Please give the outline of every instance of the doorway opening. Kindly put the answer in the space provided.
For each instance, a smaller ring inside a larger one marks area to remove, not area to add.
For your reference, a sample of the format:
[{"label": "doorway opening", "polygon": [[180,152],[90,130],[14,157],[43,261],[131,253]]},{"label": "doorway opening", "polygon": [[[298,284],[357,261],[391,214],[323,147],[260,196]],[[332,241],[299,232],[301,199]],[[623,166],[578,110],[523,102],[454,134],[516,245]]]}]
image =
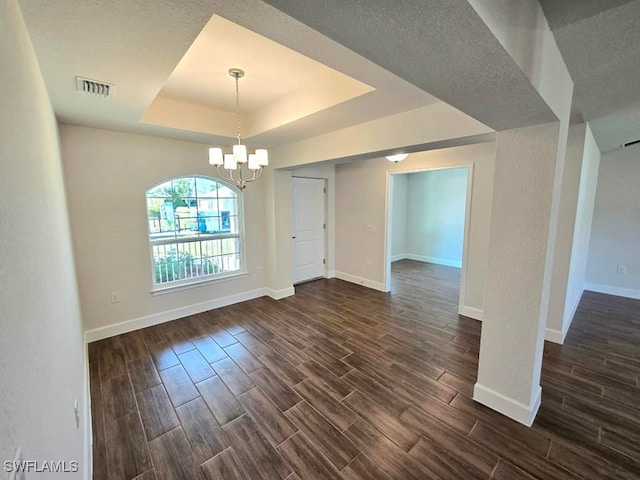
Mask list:
[{"label": "doorway opening", "polygon": [[326,179],[299,177],[292,177],[293,187],[293,265],[294,269],[293,280],[294,285],[324,277],[326,276],[326,247],[327,243],[326,232]]},{"label": "doorway opening", "polygon": [[459,278],[458,309],[464,304],[466,284],[466,266],[473,170],[472,165],[464,165],[414,171],[388,173],[387,214],[385,260],[385,291],[392,292],[394,288],[394,277],[398,281],[409,272],[424,276],[425,280],[431,277],[438,278],[444,276],[454,279]]}]

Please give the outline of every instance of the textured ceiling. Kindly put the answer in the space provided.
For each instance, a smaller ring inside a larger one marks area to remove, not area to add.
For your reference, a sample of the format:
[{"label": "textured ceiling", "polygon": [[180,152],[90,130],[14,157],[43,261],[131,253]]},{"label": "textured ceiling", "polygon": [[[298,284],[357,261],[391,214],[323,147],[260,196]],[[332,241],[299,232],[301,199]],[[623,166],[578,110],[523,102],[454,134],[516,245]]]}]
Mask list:
[{"label": "textured ceiling", "polygon": [[551,26],[558,45],[575,83],[574,94],[574,114],[590,122],[595,137],[601,150],[606,151],[619,147],[623,144],[640,139],[640,1],[604,0],[542,0],[541,4]]},{"label": "textured ceiling", "polygon": [[384,0],[319,0],[311,1],[289,0],[267,0],[267,2],[316,30],[491,127],[498,130],[552,121],[556,118],[523,73],[468,2],[464,0],[403,0],[399,2]]},{"label": "textured ceiling", "polygon": [[[375,89],[371,92],[308,115],[291,115],[287,123],[254,125],[254,140],[266,146],[275,146],[416,108],[442,100],[497,130],[555,120],[554,115],[467,0],[348,0],[267,0],[177,0],[135,1],[19,0],[57,116],[63,122],[174,137],[209,143],[228,143],[228,132],[223,136],[203,133],[197,122],[206,122],[208,110],[175,92],[165,98],[178,103],[192,123],[177,127],[165,121],[162,126],[143,124],[140,120],[207,22],[216,14]],[[640,138],[640,25],[640,0],[540,0],[575,84],[574,115],[590,121],[600,148],[604,151]],[[117,84],[117,95],[108,101],[78,94],[73,87],[75,74]]]},{"label": "textured ceiling", "polygon": [[[229,144],[228,133],[221,136],[203,132],[201,126],[209,114],[205,106],[166,97],[178,103],[187,122],[179,127],[164,121],[163,126],[144,124],[140,120],[194,41],[213,15],[217,15],[327,66],[374,89],[369,93],[310,114],[299,111],[287,113],[287,121],[278,125],[256,120],[252,130],[263,132],[248,140],[249,144],[271,147],[431,104],[438,100],[419,88],[380,67],[259,0],[164,0],[144,1],[118,0],[58,0],[51,2],[36,0],[20,0],[20,4],[56,114],[61,122],[170,137],[223,145]],[[75,92],[75,75],[117,84],[116,96],[107,100]],[[246,58],[244,66],[251,78],[260,79],[261,59]],[[251,81],[247,76],[247,84],[241,84],[241,98],[252,98],[248,88]],[[296,75],[282,68],[281,75]],[[234,41],[227,44],[233,56]],[[225,69],[235,65],[223,65]]]}]

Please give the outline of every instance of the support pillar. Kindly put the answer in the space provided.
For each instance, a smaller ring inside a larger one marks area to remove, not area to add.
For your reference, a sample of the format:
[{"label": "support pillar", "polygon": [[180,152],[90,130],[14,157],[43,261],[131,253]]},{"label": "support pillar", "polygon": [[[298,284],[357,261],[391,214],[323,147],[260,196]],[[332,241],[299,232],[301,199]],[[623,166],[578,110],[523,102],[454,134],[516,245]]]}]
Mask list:
[{"label": "support pillar", "polygon": [[540,376],[551,276],[546,270],[548,246],[549,235],[560,122],[498,132],[497,138],[488,271],[477,383],[474,389],[474,399],[526,425],[532,425],[541,401]]}]

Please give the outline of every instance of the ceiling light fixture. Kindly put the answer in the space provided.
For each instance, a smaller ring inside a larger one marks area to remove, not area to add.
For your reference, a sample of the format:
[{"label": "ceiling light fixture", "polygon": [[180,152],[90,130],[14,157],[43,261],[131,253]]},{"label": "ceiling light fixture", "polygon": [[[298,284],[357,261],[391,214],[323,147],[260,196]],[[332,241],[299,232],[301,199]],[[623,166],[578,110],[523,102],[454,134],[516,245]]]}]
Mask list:
[{"label": "ceiling light fixture", "polygon": [[[256,149],[255,153],[251,154],[247,154],[247,147],[241,143],[240,130],[240,110],[238,81],[245,75],[244,71],[238,68],[230,68],[228,74],[235,79],[236,93],[237,133],[237,144],[233,146],[232,153],[223,154],[222,148],[216,147],[209,148],[209,163],[215,166],[220,177],[234,183],[239,190],[244,190],[247,184],[258,179],[262,176],[263,170],[268,164],[268,153],[266,149]],[[242,173],[245,166],[249,170],[253,172],[251,178],[248,177],[248,172]],[[238,172],[237,177],[234,177],[234,171]],[[222,172],[220,167],[223,167],[226,172]]]},{"label": "ceiling light fixture", "polygon": [[403,160],[407,158],[408,154],[406,153],[401,153],[392,155],[384,157],[388,160],[395,163],[398,163]]}]

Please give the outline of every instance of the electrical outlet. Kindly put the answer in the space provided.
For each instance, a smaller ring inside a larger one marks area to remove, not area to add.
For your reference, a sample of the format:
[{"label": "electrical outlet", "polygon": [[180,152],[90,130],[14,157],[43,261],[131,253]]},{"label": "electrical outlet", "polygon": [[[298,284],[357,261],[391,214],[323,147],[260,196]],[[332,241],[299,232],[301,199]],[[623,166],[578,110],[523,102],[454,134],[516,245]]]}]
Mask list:
[{"label": "electrical outlet", "polygon": [[120,292],[118,291],[112,291],[111,294],[111,302],[112,304],[119,303],[120,301]]},{"label": "electrical outlet", "polygon": [[618,265],[617,268],[617,273],[621,275],[626,275],[627,271],[627,267],[624,265]]}]

